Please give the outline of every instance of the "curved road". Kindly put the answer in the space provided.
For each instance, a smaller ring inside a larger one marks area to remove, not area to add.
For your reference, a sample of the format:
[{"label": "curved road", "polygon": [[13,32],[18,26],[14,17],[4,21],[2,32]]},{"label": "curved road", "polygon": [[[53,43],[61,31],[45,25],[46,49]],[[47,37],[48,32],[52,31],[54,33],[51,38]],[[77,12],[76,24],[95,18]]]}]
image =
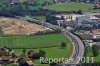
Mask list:
[{"label": "curved road", "polygon": [[20,19],[29,20],[31,20],[29,21],[35,22],[42,25],[48,26],[49,28],[56,29],[56,28],[61,30],[65,35],[69,37],[69,38],[72,42],[73,46],[73,52],[71,56],[69,61],[62,66],[69,66],[67,65],[74,66],[75,66],[80,63],[81,60],[84,54],[84,46],[83,42],[78,38],[80,37],[78,37],[72,33],[66,30],[65,29],[58,26],[54,25],[51,24],[46,22],[42,22],[38,20],[27,17],[25,17]]},{"label": "curved road", "polygon": [[73,51],[72,55],[69,60],[64,66],[71,65],[72,66],[76,66],[78,63],[79,65],[79,63],[83,57],[84,53],[84,44],[83,43],[77,36],[70,32],[66,32],[68,33],[66,34],[70,39],[72,41],[73,47]]}]

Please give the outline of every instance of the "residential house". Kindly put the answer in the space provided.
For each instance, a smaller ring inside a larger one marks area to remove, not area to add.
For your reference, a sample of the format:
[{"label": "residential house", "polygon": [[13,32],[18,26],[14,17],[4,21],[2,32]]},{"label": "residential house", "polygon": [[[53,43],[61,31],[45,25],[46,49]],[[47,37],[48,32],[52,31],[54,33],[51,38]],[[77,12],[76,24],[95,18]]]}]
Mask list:
[{"label": "residential house", "polygon": [[94,29],[92,30],[91,31],[91,32],[93,36],[94,39],[100,39],[100,29]]}]

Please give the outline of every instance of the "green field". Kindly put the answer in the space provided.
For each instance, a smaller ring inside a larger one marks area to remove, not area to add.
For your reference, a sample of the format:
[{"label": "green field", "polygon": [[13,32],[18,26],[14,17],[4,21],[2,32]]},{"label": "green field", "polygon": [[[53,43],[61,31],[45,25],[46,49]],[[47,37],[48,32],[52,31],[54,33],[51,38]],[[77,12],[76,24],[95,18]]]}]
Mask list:
[{"label": "green field", "polygon": [[89,11],[91,11],[94,12],[92,11],[96,12],[100,12],[100,8],[99,10],[93,10],[93,7],[96,5],[84,3],[64,3],[62,4],[57,4],[46,6],[45,5],[44,9],[48,9],[58,11],[75,11],[80,10],[88,12]]},{"label": "green field", "polygon": [[[38,4],[43,4],[45,1],[46,0],[36,0]],[[48,0],[49,3],[53,3],[53,0]]]},{"label": "green field", "polygon": [[[87,55],[87,57],[93,57],[92,48],[88,48]],[[94,62],[100,62],[100,48],[99,51],[99,55],[96,57],[94,57]]]},{"label": "green field", "polygon": [[[46,51],[46,58],[59,58],[57,59],[62,58],[69,58],[71,56],[72,52],[72,45],[70,44],[69,43],[65,49],[61,49],[60,47],[55,47],[47,48],[43,48],[31,49],[27,49],[27,51],[32,50],[35,52],[37,52],[41,49]],[[15,49],[15,51],[14,49],[15,53],[23,53],[22,50],[23,49]],[[37,60],[35,60],[34,63],[36,64],[40,64],[39,59]],[[69,53],[69,51],[70,51],[70,52]],[[41,66],[42,66],[42,65],[41,64]],[[48,65],[47,64],[47,66],[48,66]]]},{"label": "green field", "polygon": [[[33,0],[38,4],[44,4],[45,0]],[[49,3],[53,3],[53,0],[48,0]],[[24,2],[28,0],[20,0],[20,2]],[[30,0],[30,1],[31,1],[32,0]]]},{"label": "green field", "polygon": [[[31,48],[32,49],[26,49],[28,53],[29,50],[34,50],[32,51],[37,52],[41,49],[46,51],[46,57],[49,58],[65,58],[63,57],[69,58],[71,56],[72,52],[72,45],[70,40],[63,34],[46,34],[44,35],[36,35],[32,36],[34,35],[30,36],[17,36],[3,37],[0,38],[0,47],[7,46],[7,47],[20,46],[25,46],[32,47],[30,46],[37,47],[35,49]],[[16,54],[23,54],[23,50],[22,52],[23,49],[12,49],[14,50]],[[62,50],[60,46],[61,42],[66,42],[67,47],[63,49]],[[48,65],[42,65],[40,64],[39,59],[37,60],[35,60],[34,63],[39,65],[36,66],[50,66]],[[46,46],[44,47],[49,46],[53,46],[54,45],[58,45],[56,47],[42,48],[37,48],[40,46]],[[8,65],[11,66],[13,65]]]},{"label": "green field", "polygon": [[47,34],[45,35],[38,35],[24,36],[14,36],[4,37],[0,37],[0,46],[3,47],[5,46],[10,47],[39,47],[52,46],[58,46],[62,43],[60,42],[66,42],[68,45],[70,43],[69,39],[65,36],[62,34]]}]

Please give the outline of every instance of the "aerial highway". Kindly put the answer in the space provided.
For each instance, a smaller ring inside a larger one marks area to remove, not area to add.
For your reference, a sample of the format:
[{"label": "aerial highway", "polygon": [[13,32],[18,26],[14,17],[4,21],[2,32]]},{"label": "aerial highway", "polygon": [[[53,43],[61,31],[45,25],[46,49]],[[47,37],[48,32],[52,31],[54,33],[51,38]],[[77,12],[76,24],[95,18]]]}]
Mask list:
[{"label": "aerial highway", "polygon": [[78,64],[80,64],[78,63],[82,60],[84,53],[84,44],[83,43],[77,36],[70,32],[67,32],[67,36],[69,37],[72,42],[73,46],[73,51],[72,55],[69,60],[65,66],[69,65],[74,66],[76,66]]},{"label": "aerial highway", "polygon": [[42,25],[46,26],[53,29],[60,29],[62,32],[63,33],[72,41],[73,47],[73,51],[71,56],[68,62],[61,64],[64,66],[69,66],[67,65],[74,66],[75,66],[80,63],[81,59],[83,58],[84,52],[84,45],[80,38],[75,35],[67,30],[59,26],[50,24],[51,23],[44,22],[40,22],[42,21],[34,19],[27,17],[24,17],[20,19],[29,20],[31,20],[29,21],[35,22]]}]

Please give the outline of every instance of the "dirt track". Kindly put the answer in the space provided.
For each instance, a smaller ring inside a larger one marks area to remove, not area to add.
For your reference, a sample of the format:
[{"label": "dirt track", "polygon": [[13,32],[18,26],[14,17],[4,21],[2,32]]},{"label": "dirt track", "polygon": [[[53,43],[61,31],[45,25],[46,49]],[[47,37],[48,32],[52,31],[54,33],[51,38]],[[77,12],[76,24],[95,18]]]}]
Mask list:
[{"label": "dirt track", "polygon": [[39,25],[38,25],[34,23],[32,23],[25,21],[12,18],[8,18],[0,17],[0,33],[5,34],[10,34],[17,35],[26,34],[30,34],[35,33],[40,31],[44,31],[51,30],[49,28]]}]

